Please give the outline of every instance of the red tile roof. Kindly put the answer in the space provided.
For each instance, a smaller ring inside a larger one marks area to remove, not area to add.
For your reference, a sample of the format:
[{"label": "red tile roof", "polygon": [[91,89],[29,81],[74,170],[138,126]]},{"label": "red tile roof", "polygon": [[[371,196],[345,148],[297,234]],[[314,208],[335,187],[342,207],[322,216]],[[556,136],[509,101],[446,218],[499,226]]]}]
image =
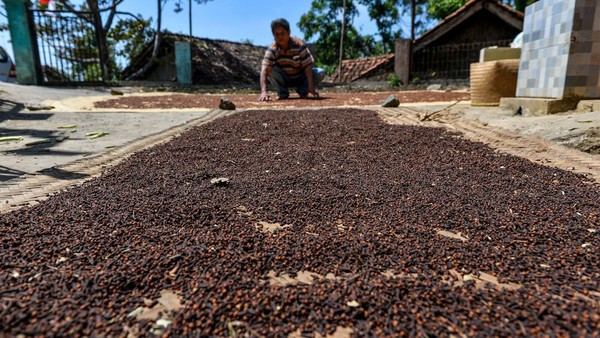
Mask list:
[{"label": "red tile roof", "polygon": [[393,53],[388,55],[369,57],[359,59],[347,60],[342,60],[342,69],[341,80],[339,74],[339,67],[334,71],[329,79],[330,82],[353,82],[376,74],[377,71],[382,69],[394,62],[395,57]]}]

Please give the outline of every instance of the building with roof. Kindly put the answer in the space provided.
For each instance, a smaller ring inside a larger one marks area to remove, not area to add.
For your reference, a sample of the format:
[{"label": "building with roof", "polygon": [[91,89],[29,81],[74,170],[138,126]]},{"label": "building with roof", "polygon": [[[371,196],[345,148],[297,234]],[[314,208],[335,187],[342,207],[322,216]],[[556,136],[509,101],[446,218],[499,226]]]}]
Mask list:
[{"label": "building with roof", "polygon": [[[261,46],[255,46],[251,44],[194,37],[166,32],[162,34],[158,60],[146,73],[141,75],[137,80],[155,82],[177,82],[177,73],[175,57],[175,42],[189,42],[191,49],[192,73],[192,84],[197,85],[257,85],[260,77],[261,64],[266,48]],[[150,42],[123,72],[125,78],[134,73],[145,65],[151,57],[154,43]]]},{"label": "building with roof", "polygon": [[398,42],[395,55],[390,55],[352,60],[344,60],[342,64],[342,75],[337,68],[330,78],[330,82],[351,82],[363,80],[386,80],[395,73],[406,85],[409,78],[427,80],[444,79],[469,79],[470,63],[478,62],[480,50],[485,47],[496,46],[508,46],[513,39],[522,31],[524,16],[522,12],[514,10],[508,6],[496,0],[471,0],[458,10],[447,17],[412,43],[406,40]]},{"label": "building with roof", "polygon": [[465,79],[469,77],[470,64],[478,61],[481,48],[493,46],[506,47],[523,29],[524,14],[496,0],[471,0],[462,7],[447,17],[412,43],[412,57],[411,76],[423,79]]}]

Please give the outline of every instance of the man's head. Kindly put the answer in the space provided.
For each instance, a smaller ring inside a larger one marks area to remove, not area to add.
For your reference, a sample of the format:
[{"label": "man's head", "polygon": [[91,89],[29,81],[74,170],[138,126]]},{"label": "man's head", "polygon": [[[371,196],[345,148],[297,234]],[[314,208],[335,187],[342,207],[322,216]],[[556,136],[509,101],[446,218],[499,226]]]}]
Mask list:
[{"label": "man's head", "polygon": [[271,29],[276,43],[283,48],[287,48],[290,37],[290,29],[289,22],[282,18],[271,21]]}]

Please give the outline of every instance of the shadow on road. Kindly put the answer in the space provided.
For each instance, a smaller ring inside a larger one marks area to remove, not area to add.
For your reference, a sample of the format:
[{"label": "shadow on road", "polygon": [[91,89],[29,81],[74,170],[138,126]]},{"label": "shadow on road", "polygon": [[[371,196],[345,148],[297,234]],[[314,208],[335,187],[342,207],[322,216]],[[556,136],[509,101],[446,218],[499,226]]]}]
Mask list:
[{"label": "shadow on road", "polygon": [[0,165],[0,182],[5,182],[9,180],[20,176],[26,174],[26,172],[24,172],[17,170],[13,169]]}]

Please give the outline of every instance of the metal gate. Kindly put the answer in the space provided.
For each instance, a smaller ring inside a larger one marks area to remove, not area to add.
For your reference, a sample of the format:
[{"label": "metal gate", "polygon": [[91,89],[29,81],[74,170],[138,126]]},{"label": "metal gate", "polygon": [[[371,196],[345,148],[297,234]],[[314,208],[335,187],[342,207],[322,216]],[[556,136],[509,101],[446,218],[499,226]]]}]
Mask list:
[{"label": "metal gate", "polygon": [[31,10],[31,15],[38,52],[38,71],[44,85],[80,85],[103,84],[106,80],[106,71],[102,65],[99,43],[98,33],[92,23],[91,13],[87,12],[53,11],[45,10]]},{"label": "metal gate", "polygon": [[413,68],[411,74],[412,78],[418,78],[423,80],[434,79],[467,79],[470,75],[470,63],[478,62],[481,49],[490,46],[508,46],[512,40],[501,40],[497,41],[490,41],[456,44],[449,44],[431,47],[426,47],[415,52],[413,56]]}]

